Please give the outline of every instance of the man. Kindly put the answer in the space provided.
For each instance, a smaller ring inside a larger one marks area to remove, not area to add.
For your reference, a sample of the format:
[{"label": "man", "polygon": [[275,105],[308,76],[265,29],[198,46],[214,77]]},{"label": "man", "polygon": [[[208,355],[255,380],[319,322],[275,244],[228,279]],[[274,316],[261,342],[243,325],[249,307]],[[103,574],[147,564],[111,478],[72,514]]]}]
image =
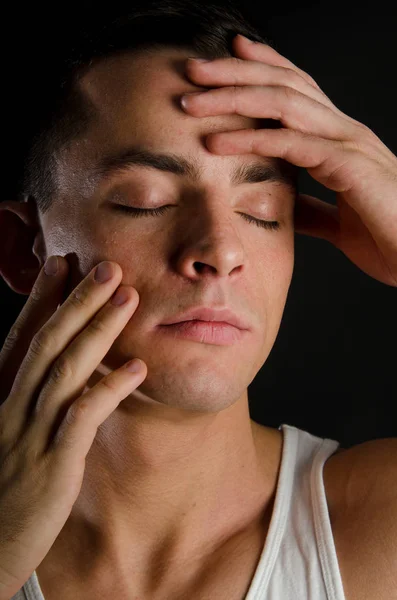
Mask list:
[{"label": "man", "polygon": [[[121,266],[123,284],[139,292],[139,306],[85,385],[85,392],[134,355],[148,367],[145,379],[101,425],[87,457],[84,483],[68,520],[51,549],[23,589],[28,598],[56,600],[75,598],[198,599],[237,600],[270,599],[389,600],[397,587],[397,483],[397,439],[377,440],[343,451],[334,440],[322,440],[285,424],[278,430],[255,423],[249,417],[247,388],[265,361],[276,339],[293,271],[293,230],[325,238],[342,250],[359,268],[388,285],[397,286],[397,159],[368,128],[340,112],[308,76],[266,44],[233,36],[234,59],[213,46],[176,45],[186,32],[179,24],[169,32],[168,46],[109,53],[81,71],[72,88],[88,110],[84,127],[53,151],[52,170],[39,169],[45,155],[43,142],[33,150],[24,203],[2,203],[1,235],[7,239],[0,267],[3,278],[14,291],[28,295],[47,257],[56,255],[69,261],[69,278],[64,300],[93,267],[105,259]],[[197,307],[228,308],[241,320],[239,328],[202,325],[169,326]],[[306,168],[317,181],[337,192],[337,208],[296,193],[293,165]],[[193,14],[197,28],[225,39],[228,18],[206,6],[206,21],[198,5],[185,3],[185,18]],[[158,30],[163,32],[170,3],[157,3]],[[187,60],[188,56],[217,56],[214,62],[199,64]],[[184,93],[206,91],[181,107],[180,100]],[[240,21],[233,27],[255,39],[261,39]],[[52,177],[51,202],[44,204],[48,183],[45,172]],[[280,121],[283,128],[269,128],[268,118]]]}]

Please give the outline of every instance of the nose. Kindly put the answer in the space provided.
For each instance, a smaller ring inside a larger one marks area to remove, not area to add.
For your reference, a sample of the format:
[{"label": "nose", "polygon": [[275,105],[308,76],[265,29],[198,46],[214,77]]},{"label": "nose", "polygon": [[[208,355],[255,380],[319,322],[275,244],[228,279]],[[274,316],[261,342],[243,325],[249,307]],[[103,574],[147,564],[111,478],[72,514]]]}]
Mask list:
[{"label": "nose", "polygon": [[236,217],[241,219],[230,206],[221,201],[209,201],[205,202],[197,201],[195,208],[188,217],[189,221],[183,223],[183,231],[179,237],[179,241],[176,262],[177,269],[184,277],[196,279],[204,276],[224,277],[237,274],[242,271],[244,264],[244,248],[237,225]]}]

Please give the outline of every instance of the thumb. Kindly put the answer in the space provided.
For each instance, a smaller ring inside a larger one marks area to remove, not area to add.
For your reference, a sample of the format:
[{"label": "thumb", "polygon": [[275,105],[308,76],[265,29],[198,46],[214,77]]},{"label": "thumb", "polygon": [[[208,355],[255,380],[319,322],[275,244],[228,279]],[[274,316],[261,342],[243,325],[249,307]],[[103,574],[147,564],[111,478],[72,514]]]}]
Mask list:
[{"label": "thumb", "polygon": [[338,247],[339,227],[339,212],[337,207],[306,194],[298,194],[296,200],[294,212],[294,217],[295,231],[298,233],[324,239]]}]

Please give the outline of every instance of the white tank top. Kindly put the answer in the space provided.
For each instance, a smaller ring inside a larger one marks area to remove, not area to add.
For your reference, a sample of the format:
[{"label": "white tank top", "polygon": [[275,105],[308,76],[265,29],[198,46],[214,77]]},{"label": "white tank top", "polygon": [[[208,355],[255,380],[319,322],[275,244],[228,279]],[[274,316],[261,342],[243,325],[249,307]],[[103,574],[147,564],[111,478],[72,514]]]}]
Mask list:
[{"label": "white tank top", "polygon": [[[326,461],[339,447],[339,442],[326,438],[320,438],[293,426],[283,424],[278,428],[283,434],[283,449],[272,517],[263,550],[248,592],[243,600],[346,600],[336,554],[328,510],[323,479],[323,468]],[[35,570],[21,589],[9,600],[45,600]]]}]

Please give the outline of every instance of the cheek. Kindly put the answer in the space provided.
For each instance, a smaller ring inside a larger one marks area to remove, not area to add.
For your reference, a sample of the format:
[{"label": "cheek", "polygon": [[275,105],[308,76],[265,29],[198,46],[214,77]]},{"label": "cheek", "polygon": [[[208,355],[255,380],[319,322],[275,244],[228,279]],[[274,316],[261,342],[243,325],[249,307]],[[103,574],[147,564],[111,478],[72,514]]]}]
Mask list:
[{"label": "cheek", "polygon": [[278,281],[281,287],[285,286],[289,286],[292,277],[294,265],[294,243],[288,240],[288,243],[283,244],[273,256],[273,273],[274,279]]},{"label": "cheek", "polygon": [[272,232],[265,233],[265,239],[261,245],[253,250],[257,261],[259,256],[259,264],[265,278],[269,280],[269,284],[273,283],[282,287],[288,284],[292,276],[294,264],[294,231],[292,227],[288,227],[284,225],[281,230]]},{"label": "cheek", "polygon": [[256,272],[257,292],[262,299],[269,319],[277,321],[281,319],[288,293],[289,288],[292,278],[294,266],[294,237],[293,232],[284,234],[281,232],[274,232],[274,238],[258,250],[256,252],[256,259],[257,265]]},{"label": "cheek", "polygon": [[158,275],[161,266],[158,258],[162,256],[161,250],[152,235],[149,240],[140,234],[135,240],[131,225],[121,226],[119,220],[115,225],[109,218],[106,226],[98,226],[95,230],[91,228],[85,239],[87,250],[84,257],[85,263],[88,256],[89,262],[88,268],[92,268],[102,260],[110,260],[118,264],[122,271],[121,285],[131,285],[137,289],[140,294],[145,295],[153,285],[153,278],[149,274]]}]

